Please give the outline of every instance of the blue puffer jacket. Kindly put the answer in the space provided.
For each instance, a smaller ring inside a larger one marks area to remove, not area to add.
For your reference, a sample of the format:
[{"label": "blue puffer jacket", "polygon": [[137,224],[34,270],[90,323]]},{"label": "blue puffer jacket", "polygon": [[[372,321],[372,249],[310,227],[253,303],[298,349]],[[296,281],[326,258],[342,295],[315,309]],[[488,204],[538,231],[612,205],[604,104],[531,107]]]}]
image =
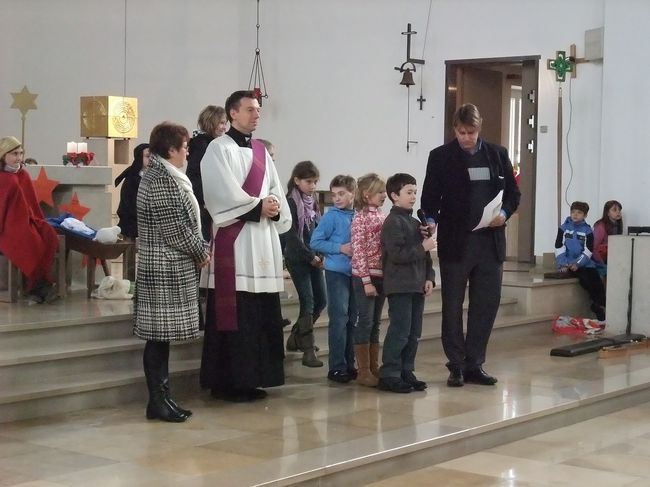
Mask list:
[{"label": "blue puffer jacket", "polygon": [[569,266],[575,264],[579,267],[584,268],[592,268],[596,265],[591,258],[593,247],[593,234],[591,226],[584,221],[575,224],[568,216],[565,221],[559,228],[555,246],[556,264],[558,268]]},{"label": "blue puffer jacket", "polygon": [[312,250],[325,256],[324,266],[325,270],[338,272],[351,277],[351,257],[340,252],[341,244],[351,243],[351,224],[354,214],[354,210],[350,209],[339,209],[335,207],[328,210],[321,219],[318,225],[314,230],[311,237],[310,246]]}]

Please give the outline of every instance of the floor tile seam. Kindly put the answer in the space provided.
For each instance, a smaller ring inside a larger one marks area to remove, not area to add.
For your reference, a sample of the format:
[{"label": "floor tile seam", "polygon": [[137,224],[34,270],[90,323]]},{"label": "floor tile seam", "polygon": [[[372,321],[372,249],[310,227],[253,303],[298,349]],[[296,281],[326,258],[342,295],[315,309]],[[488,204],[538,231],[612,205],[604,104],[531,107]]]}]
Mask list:
[{"label": "floor tile seam", "polygon": [[[594,467],[593,468],[574,465],[568,465],[560,463],[554,463],[541,460],[517,457],[484,451],[480,451],[475,453],[446,462],[439,464],[442,468],[467,473],[476,473],[475,471],[467,469],[460,465],[456,466],[447,464],[458,460],[465,459],[472,460],[469,458],[479,454],[483,457],[487,456],[492,457],[495,464],[498,460],[497,456],[502,459],[504,463],[516,464],[526,463],[523,481],[526,482],[533,480],[525,478],[532,474],[531,470],[544,469],[551,467],[563,467],[573,471],[575,470],[583,472],[587,475],[592,476],[598,473],[608,473],[628,477],[627,481],[636,482],[648,477],[645,477],[627,473],[601,469]],[[521,472],[522,468],[520,465],[519,469]]]}]

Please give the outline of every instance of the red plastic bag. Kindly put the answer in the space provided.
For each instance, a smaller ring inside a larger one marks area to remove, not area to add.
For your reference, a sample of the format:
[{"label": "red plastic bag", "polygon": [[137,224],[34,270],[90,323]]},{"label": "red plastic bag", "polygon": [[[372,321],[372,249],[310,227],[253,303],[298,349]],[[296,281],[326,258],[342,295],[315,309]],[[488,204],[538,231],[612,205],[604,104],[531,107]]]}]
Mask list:
[{"label": "red plastic bag", "polygon": [[558,315],[553,321],[552,328],[555,333],[562,334],[587,335],[595,335],[599,334],[604,330],[606,325],[604,321],[600,321],[592,319],[562,315]]}]

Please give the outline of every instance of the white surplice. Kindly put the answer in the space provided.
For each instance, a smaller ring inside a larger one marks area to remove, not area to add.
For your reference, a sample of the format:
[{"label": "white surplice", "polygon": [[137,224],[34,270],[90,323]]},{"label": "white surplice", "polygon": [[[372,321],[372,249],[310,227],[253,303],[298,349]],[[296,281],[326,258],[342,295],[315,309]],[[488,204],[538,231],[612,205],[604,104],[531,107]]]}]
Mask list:
[{"label": "white surplice", "polygon": [[[201,172],[203,185],[205,206],[213,220],[212,235],[220,227],[234,223],[238,217],[247,213],[256,207],[263,198],[273,194],[280,202],[280,216],[277,222],[262,216],[259,222],[247,221],[236,240],[234,252],[235,258],[236,290],[254,293],[271,292],[280,292],[284,290],[282,260],[279,235],[291,229],[291,216],[289,207],[273,161],[266,150],[266,170],[259,197],[250,196],[241,188],[252,166],[252,148],[240,147],[229,135],[224,135],[213,140],[209,145],[201,161]],[[214,264],[210,264],[208,272],[205,268],[203,282],[209,281],[209,287],[214,288]]]}]

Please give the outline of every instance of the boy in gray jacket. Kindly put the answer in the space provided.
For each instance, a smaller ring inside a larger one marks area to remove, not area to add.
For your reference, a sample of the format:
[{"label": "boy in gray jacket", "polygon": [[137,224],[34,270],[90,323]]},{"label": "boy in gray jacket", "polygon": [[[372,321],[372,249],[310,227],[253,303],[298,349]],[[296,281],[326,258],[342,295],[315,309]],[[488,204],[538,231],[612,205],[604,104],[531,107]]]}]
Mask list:
[{"label": "boy in gray jacket", "polygon": [[408,393],[414,390],[423,391],[428,386],[425,382],[418,380],[414,374],[416,352],[421,334],[424,304],[424,297],[430,295],[434,287],[434,272],[429,252],[435,245],[432,236],[423,239],[420,222],[412,216],[413,207],[416,201],[417,185],[415,178],[409,174],[399,173],[388,178],[386,185],[386,192],[394,205],[386,218],[381,231],[381,238],[384,281],[384,288],[389,307],[389,324],[384,344],[381,367],[379,373],[379,389],[399,393]]}]

